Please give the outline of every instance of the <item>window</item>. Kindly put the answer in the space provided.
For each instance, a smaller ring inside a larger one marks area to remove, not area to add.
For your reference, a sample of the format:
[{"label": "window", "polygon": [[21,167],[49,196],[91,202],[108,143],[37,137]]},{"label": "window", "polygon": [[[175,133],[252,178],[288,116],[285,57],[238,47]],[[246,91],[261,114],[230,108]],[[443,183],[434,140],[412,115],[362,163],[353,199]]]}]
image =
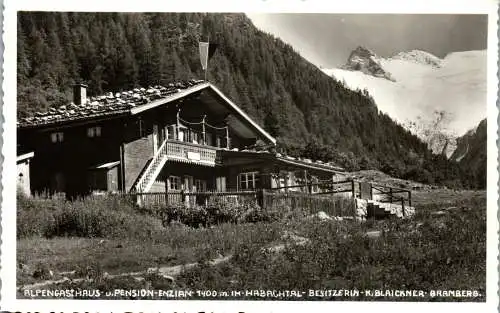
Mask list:
[{"label": "window", "polygon": [[181,182],[180,177],[176,176],[170,176],[169,179],[169,189],[174,190],[181,190]]},{"label": "window", "polygon": [[64,133],[62,132],[56,132],[51,134],[51,141],[54,143],[63,142],[64,138]]},{"label": "window", "polygon": [[167,135],[169,140],[175,140],[176,138],[176,125],[170,125],[169,127],[168,125],[167,132],[168,133]]},{"label": "window", "polygon": [[196,191],[198,192],[202,192],[206,191],[206,182],[205,180],[197,179],[196,178],[195,183]]},{"label": "window", "polygon": [[205,144],[209,146],[213,146],[213,136],[212,134],[207,132],[205,135],[205,140],[206,140]]},{"label": "window", "polygon": [[96,137],[100,137],[101,135],[101,127],[99,126],[95,126],[87,129],[87,136],[91,138]]},{"label": "window", "polygon": [[193,131],[191,131],[191,142],[195,144],[198,144],[199,142],[199,134],[197,132]]},{"label": "window", "polygon": [[259,172],[246,172],[248,173],[243,173],[239,174],[239,189],[242,190],[250,190],[258,188],[259,184]]}]

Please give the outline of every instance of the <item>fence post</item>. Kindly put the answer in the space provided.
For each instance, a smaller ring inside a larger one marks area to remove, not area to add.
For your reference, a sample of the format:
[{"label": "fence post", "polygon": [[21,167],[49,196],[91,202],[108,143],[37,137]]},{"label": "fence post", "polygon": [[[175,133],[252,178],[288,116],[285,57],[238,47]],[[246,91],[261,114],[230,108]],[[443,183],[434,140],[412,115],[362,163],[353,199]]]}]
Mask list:
[{"label": "fence post", "polygon": [[370,200],[373,200],[373,186],[370,182]]},{"label": "fence post", "polygon": [[308,185],[307,170],[304,170],[303,173],[304,177],[304,181],[306,189],[306,192],[310,191],[309,190]]},{"label": "fence post", "polygon": [[352,192],[353,199],[356,198],[355,191],[355,184],[354,180],[351,180],[351,184]]},{"label": "fence post", "polygon": [[405,210],[404,199],[405,198],[401,197],[402,210],[402,214],[404,218],[405,216]]},{"label": "fence post", "polygon": [[183,190],[182,189],[180,194],[181,198],[181,202],[184,203],[185,201],[185,191]]},{"label": "fence post", "polygon": [[392,205],[393,199],[393,190],[391,186],[389,189],[389,196],[390,202]]},{"label": "fence post", "polygon": [[408,199],[409,205],[411,208],[412,203],[411,202],[411,192],[409,189],[408,194]]}]

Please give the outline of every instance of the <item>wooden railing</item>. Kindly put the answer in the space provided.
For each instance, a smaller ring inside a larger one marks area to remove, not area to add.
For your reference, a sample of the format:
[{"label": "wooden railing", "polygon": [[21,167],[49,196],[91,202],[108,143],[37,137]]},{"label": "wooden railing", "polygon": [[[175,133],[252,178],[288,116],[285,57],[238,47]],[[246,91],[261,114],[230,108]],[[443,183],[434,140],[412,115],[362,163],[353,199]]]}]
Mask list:
[{"label": "wooden railing", "polygon": [[217,148],[189,143],[173,140],[165,140],[158,149],[157,153],[153,157],[137,181],[131,191],[139,192],[147,192],[158,175],[162,168],[168,158],[183,160],[190,162],[214,166],[218,160],[217,155]]},{"label": "wooden railing", "polygon": [[180,141],[172,140],[167,140],[167,146],[166,153],[168,158],[179,159],[190,161],[196,163],[204,163],[212,166],[216,164],[217,154],[217,148],[209,146],[194,144]]},{"label": "wooden railing", "polygon": [[181,205],[188,206],[193,206],[197,205],[202,206],[210,206],[216,204],[234,204],[236,205],[248,202],[260,203],[258,191],[221,192],[216,191],[212,192],[192,192],[171,190],[167,192],[143,193],[132,193],[128,195],[136,199],[136,203],[140,203],[140,207],[158,208]]},{"label": "wooden railing", "polygon": [[405,205],[411,206],[412,204],[411,194],[411,190],[406,189],[402,188],[387,186],[379,184],[374,183],[370,183],[372,190],[372,195],[377,197],[377,195],[381,197],[380,202],[401,203],[404,208]]},{"label": "wooden railing", "polygon": [[[342,194],[354,198],[361,198],[369,200],[376,200],[380,202],[385,202],[399,204],[403,207],[412,205],[411,190],[369,182],[363,182],[351,179],[340,181],[333,181],[329,180],[315,183],[279,187],[271,189],[273,191],[283,192],[287,193],[296,191],[319,195],[336,194]],[[314,189],[320,189],[314,193]]]},{"label": "wooden railing", "polygon": [[[310,214],[322,211],[332,216],[350,216],[354,217],[356,213],[353,198],[373,199],[379,202],[387,202],[401,205],[404,213],[405,206],[411,206],[411,191],[406,189],[348,179],[341,181],[325,181],[314,183],[248,191],[222,192],[217,191],[203,192],[197,192],[168,190],[168,192],[144,193],[139,192],[131,195],[141,207],[147,207],[160,209],[169,206],[211,206],[222,203],[239,205],[249,201],[259,205],[263,209],[283,209]],[[318,189],[317,193],[312,191]]]},{"label": "wooden railing", "polygon": [[339,181],[327,180],[319,182],[312,182],[305,184],[301,184],[271,188],[270,191],[287,192],[299,192],[313,194],[333,194],[346,193],[353,194],[352,180],[351,179]]},{"label": "wooden railing", "polygon": [[251,203],[260,207],[265,210],[274,210],[281,213],[286,214],[294,212],[307,215],[316,213],[322,211],[331,216],[341,216],[354,218],[355,212],[355,208],[352,199],[337,196],[333,194],[315,194],[291,192],[286,193],[275,191],[260,189],[259,190],[231,192],[196,192],[174,191],[151,193],[135,193],[126,195],[133,201],[140,204],[142,209],[152,212],[160,212],[168,207],[193,207],[197,206],[206,207],[217,207],[221,205],[231,205],[237,207]]},{"label": "wooden railing", "polygon": [[137,182],[134,189],[139,192],[147,191],[154,181],[166,160],[165,159],[167,152],[167,141],[164,141],[159,148],[157,152],[153,157],[153,158],[140,178]]}]

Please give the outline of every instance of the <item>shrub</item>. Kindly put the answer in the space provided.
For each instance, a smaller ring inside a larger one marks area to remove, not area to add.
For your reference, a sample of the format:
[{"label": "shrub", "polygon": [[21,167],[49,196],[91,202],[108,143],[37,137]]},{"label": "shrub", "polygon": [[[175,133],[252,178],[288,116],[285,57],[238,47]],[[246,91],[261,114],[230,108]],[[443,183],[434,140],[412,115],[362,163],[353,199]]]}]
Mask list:
[{"label": "shrub", "polygon": [[268,209],[263,209],[258,205],[250,203],[244,206],[242,211],[239,217],[239,222],[248,222],[252,223],[263,222],[271,222],[278,221],[282,217],[280,213],[278,208]]},{"label": "shrub", "polygon": [[291,210],[281,210],[281,208],[263,209],[253,201],[249,201],[229,202],[216,199],[208,202],[207,207],[195,205],[186,205],[185,203],[170,205],[164,209],[163,225],[167,226],[173,221],[177,221],[189,226],[194,227],[207,226],[225,223],[246,223],[269,222],[277,221],[285,215],[290,216],[281,212],[288,212]]},{"label": "shrub", "polygon": [[61,199],[28,198],[18,195],[17,216],[17,234],[18,238],[34,236],[52,237],[57,236],[98,237],[126,237],[149,238],[156,232],[161,231],[158,220],[149,215],[138,213],[132,203],[119,196],[108,195],[100,197],[90,197],[73,201],[68,201]]},{"label": "shrub", "polygon": [[17,221],[16,225],[17,229],[17,236],[21,238],[23,237],[38,236],[45,236],[48,229],[53,229],[55,226],[55,217],[60,208],[65,205],[65,201],[60,199],[55,199],[51,201],[46,201],[45,199],[35,198],[27,198],[22,194],[18,194],[17,199]]},{"label": "shrub", "polygon": [[239,216],[245,208],[245,202],[243,201],[228,201],[220,197],[212,197],[207,204],[207,211],[210,217],[210,221],[212,224],[229,223],[236,223]]},{"label": "shrub", "polygon": [[196,205],[187,205],[184,203],[180,203],[167,206],[163,211],[163,224],[166,228],[172,221],[176,221],[192,227],[207,226],[208,222],[208,214],[207,210],[200,206]]}]

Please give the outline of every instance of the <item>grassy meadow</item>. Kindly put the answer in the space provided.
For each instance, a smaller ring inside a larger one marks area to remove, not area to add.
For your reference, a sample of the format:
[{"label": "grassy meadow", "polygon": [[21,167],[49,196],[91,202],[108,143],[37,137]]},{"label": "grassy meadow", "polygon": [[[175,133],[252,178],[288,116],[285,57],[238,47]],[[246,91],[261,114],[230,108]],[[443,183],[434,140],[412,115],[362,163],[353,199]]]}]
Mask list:
[{"label": "grassy meadow", "polygon": [[[19,199],[17,257],[19,265],[17,272],[17,287],[51,279],[87,277],[91,280],[74,282],[68,281],[43,287],[45,289],[98,289],[103,292],[118,289],[230,290],[355,290],[475,290],[478,296],[471,297],[432,296],[428,293],[422,297],[416,296],[403,297],[355,295],[348,296],[324,295],[299,299],[293,296],[283,296],[278,299],[301,300],[455,301],[485,301],[486,271],[486,192],[451,193],[445,189],[413,194],[417,213],[413,219],[357,222],[350,220],[324,220],[297,215],[291,217],[251,223],[225,223],[209,227],[191,228],[178,223],[163,227],[158,217],[139,212],[127,202],[116,198],[104,198],[62,203],[41,199]],[[180,265],[195,262],[199,264],[183,271],[171,280],[154,273],[146,274],[139,278],[129,276],[106,278],[106,274],[116,274],[146,270],[151,267]],[[239,299],[276,300],[275,295],[234,296]],[[229,261],[211,265],[208,260],[231,255]],[[307,239],[306,243],[287,239],[285,234]],[[277,252],[267,248],[282,245],[283,249]],[[121,296],[117,298],[139,298],[136,296]],[[214,297],[229,299],[220,293]],[[20,290],[17,296],[24,297]]]}]

